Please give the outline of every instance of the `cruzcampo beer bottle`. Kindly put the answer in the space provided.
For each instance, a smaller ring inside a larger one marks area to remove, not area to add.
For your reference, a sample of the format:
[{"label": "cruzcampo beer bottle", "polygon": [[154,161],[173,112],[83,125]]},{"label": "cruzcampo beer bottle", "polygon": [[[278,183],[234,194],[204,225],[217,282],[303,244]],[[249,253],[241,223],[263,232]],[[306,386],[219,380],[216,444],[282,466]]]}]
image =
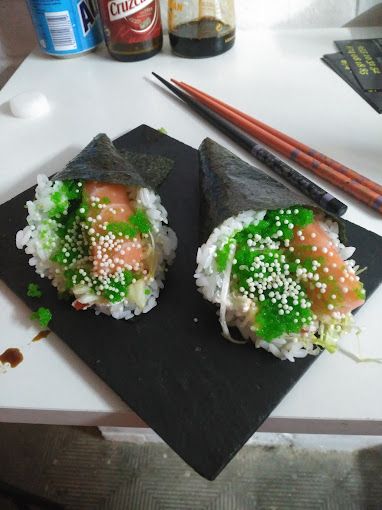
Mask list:
[{"label": "cruzcampo beer bottle", "polygon": [[149,58],[161,50],[163,38],[161,20],[159,0],[98,0],[105,39],[108,50],[112,57],[125,62],[141,60]]},{"label": "cruzcampo beer bottle", "polygon": [[174,53],[184,57],[196,58],[213,56],[223,53],[233,46],[235,38],[235,23],[234,0],[169,0],[168,20],[170,41]]}]

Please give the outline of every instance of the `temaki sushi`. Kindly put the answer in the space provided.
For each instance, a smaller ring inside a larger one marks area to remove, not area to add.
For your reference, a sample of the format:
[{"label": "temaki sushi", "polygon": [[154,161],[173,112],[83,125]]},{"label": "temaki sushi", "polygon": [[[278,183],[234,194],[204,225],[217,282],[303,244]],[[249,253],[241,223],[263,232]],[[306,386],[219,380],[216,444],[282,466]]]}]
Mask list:
[{"label": "temaki sushi", "polygon": [[165,158],[120,154],[106,135],[101,134],[96,137],[77,157],[51,179],[43,175],[38,176],[34,200],[27,202],[27,226],[16,234],[16,246],[31,256],[29,263],[41,277],[49,278],[60,294],[70,296],[74,308],[78,311],[93,308],[96,313],[104,313],[118,319],[129,319],[136,315],[150,311],[156,304],[160,289],[163,285],[166,265],[171,263],[174,257],[177,242],[175,233],[167,225],[167,214],[155,189],[167,176],[173,163]]},{"label": "temaki sushi", "polygon": [[236,330],[230,331],[229,327],[236,327],[243,338],[281,358],[291,360],[311,354],[319,354],[321,346],[332,352],[336,349],[339,338],[353,327],[352,311],[365,302],[365,291],[357,273],[358,267],[352,257],[355,249],[345,246],[345,234],[340,223],[313,205],[306,202],[303,197],[238,158],[211,140],[206,139],[200,147],[200,162],[204,243],[199,249],[197,256],[196,284],[205,298],[218,305],[223,335],[231,341],[242,341]]}]

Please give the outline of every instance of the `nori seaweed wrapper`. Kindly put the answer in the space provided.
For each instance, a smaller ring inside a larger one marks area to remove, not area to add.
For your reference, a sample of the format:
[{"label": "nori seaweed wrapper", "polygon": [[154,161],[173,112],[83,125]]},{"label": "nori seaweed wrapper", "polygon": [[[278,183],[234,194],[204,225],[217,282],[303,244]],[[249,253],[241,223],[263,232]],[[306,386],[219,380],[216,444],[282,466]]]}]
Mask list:
[{"label": "nori seaweed wrapper", "polygon": [[155,190],[161,185],[168,176],[174,165],[173,160],[162,156],[156,156],[145,154],[141,154],[125,150],[120,151],[120,153],[127,162],[135,167],[137,171],[149,187]]},{"label": "nori seaweed wrapper", "polygon": [[[286,208],[296,205],[304,205],[324,214],[329,215],[297,190],[292,190],[279,181],[271,177],[259,169],[245,162],[228,150],[207,137],[199,147],[201,202],[201,238],[202,242],[206,241],[214,229],[227,219],[247,210],[268,210]],[[339,218],[333,217],[341,226],[341,240],[346,240]]]},{"label": "nori seaweed wrapper", "polygon": [[202,143],[199,149],[201,185],[201,202],[202,208],[203,234],[205,239],[209,236],[213,229],[229,218],[247,210],[264,210],[288,207],[298,204],[305,205],[312,205],[301,194],[288,188],[282,183],[276,180],[257,168],[245,162],[222,146],[207,137]]},{"label": "nori seaweed wrapper", "polygon": [[173,162],[165,157],[153,156],[134,153],[126,151],[120,153],[115,147],[110,139],[104,134],[98,134],[74,159],[69,162],[63,170],[55,174],[52,180],[95,180],[101,182],[121,184],[128,186],[147,187],[156,190],[167,177],[173,166]]}]

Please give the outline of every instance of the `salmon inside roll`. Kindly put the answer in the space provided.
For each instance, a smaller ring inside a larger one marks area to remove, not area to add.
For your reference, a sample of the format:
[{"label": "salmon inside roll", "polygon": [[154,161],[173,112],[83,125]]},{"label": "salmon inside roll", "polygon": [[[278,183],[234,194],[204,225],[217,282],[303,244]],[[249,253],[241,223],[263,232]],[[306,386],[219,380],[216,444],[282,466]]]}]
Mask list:
[{"label": "salmon inside roll", "polygon": [[35,200],[28,202],[28,225],[17,234],[17,243],[29,253],[39,275],[50,278],[60,294],[71,299],[73,307],[78,311],[93,308],[96,313],[104,313],[118,319],[130,319],[136,315],[150,311],[156,304],[164,279],[166,266],[173,261],[177,242],[175,233],[167,225],[167,212],[162,205],[159,195],[149,188],[92,180],[78,180],[52,181],[40,175]]},{"label": "salmon inside roll", "polygon": [[223,336],[232,341],[238,340],[231,327],[236,327],[245,341],[250,340],[278,357],[292,361],[296,358],[318,353],[321,346],[332,352],[336,349],[338,340],[354,326],[351,312],[365,303],[365,291],[357,273],[360,268],[352,258],[355,248],[347,247],[340,241],[338,224],[333,220],[307,207],[296,205],[290,208],[264,211],[245,211],[225,221],[213,231],[206,243],[199,248],[195,278],[200,291],[208,300],[218,304]]},{"label": "salmon inside roll", "polygon": [[[92,226],[89,230],[94,274],[101,275],[114,274],[125,269],[137,272],[148,270],[143,262],[144,252],[150,250],[147,240],[143,238],[141,233],[134,232],[132,236],[122,231],[123,227],[129,225],[129,220],[133,217],[135,208],[129,195],[135,191],[119,184],[108,184],[95,181],[87,181],[85,185],[85,194],[90,205],[88,219],[92,222]],[[120,225],[121,231],[113,233]]]}]

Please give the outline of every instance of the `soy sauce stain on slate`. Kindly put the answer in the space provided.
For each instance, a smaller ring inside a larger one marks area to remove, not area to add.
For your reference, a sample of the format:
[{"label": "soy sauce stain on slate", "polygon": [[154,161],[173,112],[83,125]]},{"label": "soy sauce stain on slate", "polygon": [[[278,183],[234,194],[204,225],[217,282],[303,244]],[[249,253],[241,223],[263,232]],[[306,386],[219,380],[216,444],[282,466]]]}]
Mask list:
[{"label": "soy sauce stain on slate", "polygon": [[48,337],[51,332],[50,330],[42,330],[44,331],[40,331],[32,340],[32,342],[37,342]]},{"label": "soy sauce stain on slate", "polygon": [[12,369],[16,367],[22,362],[24,358],[22,353],[21,352],[18,348],[7,348],[0,356],[0,363],[4,363],[2,364],[9,363]]}]

